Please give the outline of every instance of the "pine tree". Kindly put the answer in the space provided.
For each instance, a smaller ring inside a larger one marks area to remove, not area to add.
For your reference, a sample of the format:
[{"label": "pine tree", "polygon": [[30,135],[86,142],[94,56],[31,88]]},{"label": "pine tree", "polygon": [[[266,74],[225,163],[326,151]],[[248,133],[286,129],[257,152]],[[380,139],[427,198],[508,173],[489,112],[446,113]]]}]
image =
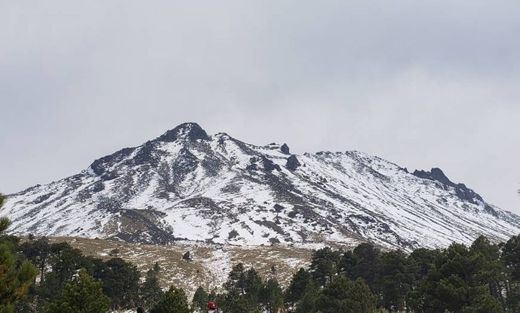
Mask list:
[{"label": "pine tree", "polygon": [[354,274],[353,270],[357,263],[357,261],[356,257],[352,251],[346,251],[341,257],[340,264],[339,262],[339,267],[340,273],[351,279],[354,279]]},{"label": "pine tree", "polygon": [[278,309],[283,307],[283,291],[280,286],[276,279],[269,279],[265,285],[262,289],[260,297],[264,308],[266,312],[273,313],[277,313]]},{"label": "pine tree", "polygon": [[[9,313],[13,312],[16,302],[24,298],[36,275],[36,269],[30,262],[17,259],[13,253],[12,248],[8,241],[4,239],[4,234],[11,222],[6,218],[0,218],[0,313]],[[0,194],[0,209],[2,206],[5,198]]]},{"label": "pine tree", "polygon": [[153,268],[148,270],[146,274],[144,282],[140,288],[140,296],[142,305],[146,308],[150,308],[156,303],[157,303],[162,296],[163,292],[159,284],[158,276],[160,272],[160,268],[158,264],[159,263],[155,263]]},{"label": "pine tree", "polygon": [[334,251],[331,248],[327,247],[326,248],[320,249],[314,252],[312,258],[310,267],[310,271],[317,286],[323,286],[333,281],[334,277],[338,274],[339,270],[339,265],[341,256],[340,252]]},{"label": "pine tree", "polygon": [[302,299],[309,285],[312,281],[312,277],[310,273],[306,270],[301,267],[296,274],[294,274],[285,294],[285,301],[289,307],[294,306],[298,301]]},{"label": "pine tree", "polygon": [[187,298],[185,293],[183,289],[179,289],[172,286],[169,291],[165,293],[154,307],[150,311],[150,313],[189,313],[191,312],[189,307]]},{"label": "pine tree", "polygon": [[229,274],[228,279],[224,286],[226,293],[224,296],[223,303],[224,311],[231,313],[252,312],[259,308],[260,303],[259,298],[263,283],[262,280],[256,271],[252,268],[246,271],[243,264],[239,263],[233,267],[232,271]]},{"label": "pine tree", "polygon": [[312,313],[316,312],[316,303],[319,296],[319,291],[312,280],[306,287],[302,297],[297,303],[295,313]]},{"label": "pine tree", "polygon": [[390,251],[388,252],[382,253],[378,279],[378,284],[381,294],[381,305],[390,312],[403,310],[406,298],[411,288],[413,277],[407,258],[401,251]]},{"label": "pine tree", "polygon": [[473,256],[473,261],[477,266],[476,272],[474,278],[474,283],[480,285],[487,286],[490,292],[491,296],[500,302],[502,306],[506,306],[506,300],[504,295],[506,290],[507,285],[506,272],[507,270],[504,264],[500,259],[500,246],[493,244],[485,237],[481,236],[472,243],[470,250]]},{"label": "pine tree", "polygon": [[362,278],[358,278],[353,284],[350,293],[350,297],[351,313],[370,313],[374,312],[376,305],[376,297],[371,291],[369,287]]},{"label": "pine tree", "polygon": [[353,254],[356,260],[356,262],[352,270],[352,275],[354,279],[361,278],[368,284],[373,292],[378,292],[379,288],[377,285],[377,282],[380,264],[380,252],[373,244],[367,243],[362,243],[353,250]]},{"label": "pine tree", "polygon": [[244,295],[248,303],[251,308],[259,306],[260,302],[260,294],[262,290],[263,286],[263,282],[257,271],[253,268],[251,268],[246,272],[245,279],[245,293]]},{"label": "pine tree", "polygon": [[59,296],[66,283],[70,282],[79,269],[90,267],[87,261],[83,256],[80,250],[72,248],[68,243],[57,243],[50,246],[51,255],[48,262],[49,266],[53,270],[44,275],[45,279],[40,284],[38,291],[41,298],[46,300],[51,301]]},{"label": "pine tree", "polygon": [[[422,301],[419,302],[420,308],[423,312],[429,313],[449,311],[450,312],[477,312],[498,313],[503,312],[500,301],[493,297],[490,292],[489,285],[478,276],[483,272],[483,264],[481,255],[460,244],[452,244],[437,257],[434,263],[434,267],[429,274],[420,291]],[[485,308],[490,311],[480,311],[480,308]]]},{"label": "pine tree", "polygon": [[322,290],[316,301],[316,308],[319,312],[326,313],[335,313],[339,312],[352,313],[372,313],[375,307],[375,298],[369,288],[363,280],[359,279],[355,282],[349,281],[346,277],[340,276],[334,281]]},{"label": "pine tree", "polygon": [[78,276],[71,282],[66,285],[60,298],[50,304],[47,310],[47,313],[99,313],[108,312],[110,299],[102,293],[101,282],[96,281],[84,270],[80,270]]},{"label": "pine tree", "polygon": [[140,275],[135,265],[133,265],[119,258],[111,259],[105,262],[106,270],[101,277],[100,277],[103,283],[103,291],[111,300],[113,309],[131,308],[135,305],[138,298]]},{"label": "pine tree", "polygon": [[43,237],[36,240],[31,240],[22,244],[20,248],[25,257],[35,265],[36,265],[39,271],[40,277],[40,282],[43,283],[45,279],[45,271],[48,265],[48,262],[51,255],[51,247],[47,238]]},{"label": "pine tree", "polygon": [[192,302],[192,308],[196,310],[200,310],[200,312],[203,312],[206,308],[206,306],[209,300],[209,296],[207,292],[205,291],[203,287],[198,287],[194,294]]}]

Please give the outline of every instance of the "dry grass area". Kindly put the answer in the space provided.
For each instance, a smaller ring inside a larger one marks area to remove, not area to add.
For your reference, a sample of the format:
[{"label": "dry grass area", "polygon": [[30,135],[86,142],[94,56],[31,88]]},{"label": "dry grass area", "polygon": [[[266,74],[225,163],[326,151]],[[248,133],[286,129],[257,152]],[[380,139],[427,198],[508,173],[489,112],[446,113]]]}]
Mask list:
[{"label": "dry grass area", "polygon": [[[179,243],[172,245],[155,245],[133,244],[124,242],[108,240],[71,237],[52,237],[51,242],[66,242],[79,249],[85,254],[103,259],[109,259],[113,257],[119,257],[134,264],[144,273],[157,262],[162,267],[161,283],[165,288],[171,285],[182,287],[191,295],[198,286],[202,286],[207,290],[218,288],[226,281],[228,273],[233,265],[242,262],[247,267],[254,267],[264,278],[275,277],[285,286],[298,268],[308,266],[312,251],[307,249],[284,246],[260,246],[250,247],[213,245],[187,242]],[[184,261],[182,255],[188,251],[192,254],[193,261]]]}]

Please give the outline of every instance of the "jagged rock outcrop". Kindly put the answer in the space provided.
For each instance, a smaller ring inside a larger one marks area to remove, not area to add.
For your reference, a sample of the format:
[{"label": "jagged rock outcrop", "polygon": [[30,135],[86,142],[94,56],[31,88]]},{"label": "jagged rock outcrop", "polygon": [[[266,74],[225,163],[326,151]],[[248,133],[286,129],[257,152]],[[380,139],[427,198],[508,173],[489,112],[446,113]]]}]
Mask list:
[{"label": "jagged rock outcrop", "polygon": [[284,143],[280,148],[280,151],[285,154],[289,155],[290,153],[290,149],[288,145]]},{"label": "jagged rock outcrop", "polygon": [[301,164],[298,160],[298,159],[295,155],[291,155],[287,160],[286,164],[286,168],[290,170],[291,171],[295,171],[299,166],[300,168]]}]

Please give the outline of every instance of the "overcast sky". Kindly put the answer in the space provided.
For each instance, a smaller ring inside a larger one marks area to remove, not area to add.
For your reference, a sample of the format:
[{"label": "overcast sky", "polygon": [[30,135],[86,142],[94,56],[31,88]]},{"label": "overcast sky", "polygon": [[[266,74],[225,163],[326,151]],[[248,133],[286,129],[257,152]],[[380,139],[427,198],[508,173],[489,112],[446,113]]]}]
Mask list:
[{"label": "overcast sky", "polygon": [[136,146],[183,122],[196,121],[210,133],[224,132],[249,143],[287,142],[294,152],[359,150],[380,156],[410,169],[440,167],[455,181],[466,183],[490,202],[520,213],[520,166],[520,5],[517,1],[458,1],[446,0],[424,1],[301,1],[115,1],[0,1],[0,191],[7,193],[74,174],[85,168],[95,159],[127,146]]}]

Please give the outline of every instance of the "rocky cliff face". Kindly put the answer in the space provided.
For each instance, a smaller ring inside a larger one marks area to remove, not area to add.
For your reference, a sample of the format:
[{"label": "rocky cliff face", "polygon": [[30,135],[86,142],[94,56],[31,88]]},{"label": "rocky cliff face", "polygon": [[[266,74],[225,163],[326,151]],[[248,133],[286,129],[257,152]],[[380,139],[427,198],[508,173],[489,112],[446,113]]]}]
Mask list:
[{"label": "rocky cliff face", "polygon": [[439,169],[411,173],[391,162],[356,151],[307,153],[302,155],[291,154],[288,145],[270,144],[264,147],[248,144],[221,133],[210,136],[196,123],[185,123],[138,147],[126,148],[94,161],[87,169],[76,175],[45,185],[38,185],[9,196],[7,204],[0,212],[13,220],[13,233],[24,234],[96,237],[118,239],[131,242],[162,243],[185,240],[243,245],[290,244],[312,247],[319,243],[354,244],[363,241],[371,241],[382,246],[403,249],[446,246],[453,241],[468,243],[481,234],[497,240],[504,240],[520,231],[520,217],[486,203],[476,192],[461,184],[455,184]]}]

